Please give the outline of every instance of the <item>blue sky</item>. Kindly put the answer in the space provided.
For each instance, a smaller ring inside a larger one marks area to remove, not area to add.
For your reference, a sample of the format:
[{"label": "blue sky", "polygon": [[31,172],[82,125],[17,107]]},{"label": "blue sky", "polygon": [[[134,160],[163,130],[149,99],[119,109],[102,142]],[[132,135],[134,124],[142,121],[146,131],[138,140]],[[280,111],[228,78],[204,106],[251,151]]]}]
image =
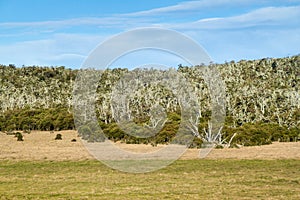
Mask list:
[{"label": "blue sky", "polygon": [[[143,27],[156,27],[172,29],[187,35],[199,43],[207,52],[214,62],[221,63],[226,61],[246,59],[255,59],[267,57],[283,57],[295,55],[300,53],[300,0],[200,0],[196,1],[170,0],[90,0],[86,1],[72,0],[0,0],[0,64],[14,64],[18,66],[26,65],[57,66],[63,65],[72,68],[79,68],[88,55],[99,43],[116,34],[133,29]],[[135,65],[150,62],[148,58],[157,58],[153,62],[157,63],[162,57],[150,55],[144,56],[132,56],[119,61],[116,65]],[[171,59],[174,63],[166,61],[165,64],[176,65],[181,61],[177,59]],[[141,59],[132,59],[137,57]]]}]

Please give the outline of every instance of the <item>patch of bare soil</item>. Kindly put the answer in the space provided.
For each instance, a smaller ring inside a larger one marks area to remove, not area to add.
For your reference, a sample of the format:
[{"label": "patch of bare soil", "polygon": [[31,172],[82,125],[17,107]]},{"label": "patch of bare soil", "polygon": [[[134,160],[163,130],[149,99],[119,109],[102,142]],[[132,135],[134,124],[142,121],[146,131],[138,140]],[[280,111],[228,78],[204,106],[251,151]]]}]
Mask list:
[{"label": "patch of bare soil", "polygon": [[[60,131],[53,133],[45,131],[33,131],[29,134],[23,133],[24,141],[17,141],[17,138],[12,135],[7,135],[4,133],[0,132],[0,159],[32,160],[77,160],[94,159],[89,153],[82,143],[76,131],[69,130],[67,131]],[[288,143],[284,143],[274,142],[273,144],[253,147],[245,147],[229,149],[214,149],[207,155],[206,159],[300,159],[300,142]],[[164,145],[159,145],[155,148],[150,145],[136,144],[126,144],[117,142],[115,145],[124,150],[139,153],[147,153],[159,150],[159,149],[164,147]],[[199,149],[188,149],[180,159],[199,159]],[[62,140],[55,140],[55,136],[59,133],[62,134]],[[76,142],[71,142],[72,139],[76,139]]]}]

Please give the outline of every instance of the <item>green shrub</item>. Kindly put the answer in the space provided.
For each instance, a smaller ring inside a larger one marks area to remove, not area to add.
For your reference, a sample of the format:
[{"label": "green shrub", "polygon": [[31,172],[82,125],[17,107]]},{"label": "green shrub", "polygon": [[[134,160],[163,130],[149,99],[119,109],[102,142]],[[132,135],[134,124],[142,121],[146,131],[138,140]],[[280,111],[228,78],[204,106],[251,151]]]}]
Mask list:
[{"label": "green shrub", "polygon": [[33,108],[27,107],[23,109],[18,109],[8,110],[4,112],[0,118],[0,129],[3,130],[43,130],[41,131],[50,130],[63,130],[74,129],[74,122],[72,113],[69,112],[68,109],[60,106],[55,106],[51,108]]},{"label": "green shrub", "polygon": [[258,124],[246,124],[242,126],[235,129],[235,130],[238,134],[237,135],[233,140],[233,143],[240,144],[246,146],[253,146],[260,145],[271,144],[272,142],[271,137],[272,139],[272,134],[265,129],[264,128],[264,127]]},{"label": "green shrub", "polygon": [[16,132],[15,135],[16,138],[17,136],[17,141],[25,141],[23,140],[23,136],[20,132]]},{"label": "green shrub", "polygon": [[60,134],[56,134],[55,140],[62,140],[62,135]]}]

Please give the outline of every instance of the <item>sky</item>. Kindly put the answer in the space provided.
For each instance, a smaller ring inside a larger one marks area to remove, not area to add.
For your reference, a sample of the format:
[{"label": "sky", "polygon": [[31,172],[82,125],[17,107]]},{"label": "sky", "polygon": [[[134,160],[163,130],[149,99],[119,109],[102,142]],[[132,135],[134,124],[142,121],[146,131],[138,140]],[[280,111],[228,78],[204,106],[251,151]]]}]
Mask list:
[{"label": "sky", "polygon": [[[32,65],[47,66],[65,66],[69,68],[79,68],[97,46],[115,35],[138,28],[153,27],[170,29],[186,35],[202,46],[214,63],[221,63],[246,59],[259,59],[269,57],[285,57],[300,54],[300,0],[164,0],[90,0],[86,1],[76,0],[0,0],[0,64],[14,64],[19,67],[23,65],[28,66]],[[184,61],[162,52],[147,51],[119,57],[112,65],[128,67],[151,63],[159,63],[176,66],[185,62]],[[176,41],[171,41],[176,45]]]}]

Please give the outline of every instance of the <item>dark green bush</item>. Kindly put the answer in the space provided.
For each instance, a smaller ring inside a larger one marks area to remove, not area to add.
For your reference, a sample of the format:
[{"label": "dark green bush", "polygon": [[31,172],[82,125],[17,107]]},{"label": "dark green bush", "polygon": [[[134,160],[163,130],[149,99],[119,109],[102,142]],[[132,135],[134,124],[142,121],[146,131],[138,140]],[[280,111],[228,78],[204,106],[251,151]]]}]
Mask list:
[{"label": "dark green bush", "polygon": [[25,141],[23,140],[23,136],[20,132],[16,132],[15,135],[16,138],[17,136],[17,141]]},{"label": "dark green bush", "polygon": [[5,111],[0,118],[0,131],[17,130],[42,130],[46,131],[55,130],[67,130],[74,129],[74,125],[73,114],[69,112],[67,108],[62,107],[58,106],[53,108],[43,108],[45,109],[39,108],[40,109],[30,108],[18,109]]},{"label": "dark green bush", "polygon": [[268,123],[257,123],[253,124],[243,124],[242,126],[236,127],[225,126],[223,129],[223,135],[224,137],[229,139],[232,134],[237,133],[237,136],[233,139],[232,144],[232,145],[237,144],[241,145],[250,146],[270,144],[275,141],[286,142],[293,142],[297,141],[297,139],[299,132],[299,128],[296,127],[290,128],[283,126],[279,126],[278,124]]},{"label": "dark green bush", "polygon": [[62,135],[60,134],[56,134],[55,140],[62,140]]}]

